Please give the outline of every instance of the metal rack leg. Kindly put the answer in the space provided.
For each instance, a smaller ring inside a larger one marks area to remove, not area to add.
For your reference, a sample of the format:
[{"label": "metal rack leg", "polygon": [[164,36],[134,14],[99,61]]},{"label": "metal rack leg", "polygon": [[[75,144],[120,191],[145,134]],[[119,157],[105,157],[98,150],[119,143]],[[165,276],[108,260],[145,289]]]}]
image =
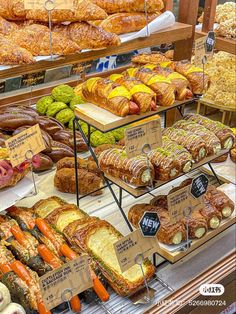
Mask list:
[{"label": "metal rack leg", "polygon": [[119,187],[119,202],[120,208],[122,205],[122,193],[123,191],[121,187]]},{"label": "metal rack leg", "polygon": [[167,119],[166,110],[163,114],[164,118],[164,128],[166,128]]},{"label": "metal rack leg", "polygon": [[77,151],[76,134],[76,126],[77,122],[75,118],[73,121],[73,129],[74,145],[74,151],[75,167],[75,175],[76,183],[75,181],[76,185],[76,201],[78,207],[79,205],[79,192],[78,169]]},{"label": "metal rack leg", "polygon": [[183,117],[182,108],[179,106],[177,106],[177,108],[181,116]]},{"label": "metal rack leg", "polygon": [[212,172],[214,176],[219,184],[220,186],[222,183],[218,177],[215,171],[210,162],[208,164],[210,168],[210,169]]}]

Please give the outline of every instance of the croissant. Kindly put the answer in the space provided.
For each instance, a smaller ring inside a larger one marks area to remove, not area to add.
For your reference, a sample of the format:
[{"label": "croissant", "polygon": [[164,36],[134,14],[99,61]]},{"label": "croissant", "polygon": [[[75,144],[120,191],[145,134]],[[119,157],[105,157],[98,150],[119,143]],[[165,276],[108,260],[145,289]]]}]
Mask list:
[{"label": "croissant", "polygon": [[[102,190],[99,190],[103,185],[102,179],[98,176],[95,174],[84,169],[78,169],[79,187],[79,194],[83,195],[88,194],[94,192],[93,195],[98,195],[102,194]],[[64,168],[57,170],[54,179],[54,185],[59,191],[67,193],[76,193],[76,186],[75,169],[73,168]]]},{"label": "croissant", "polygon": [[30,52],[25,49],[20,47],[12,41],[5,37],[0,34],[0,47],[1,45],[0,54],[0,64],[5,65],[27,64],[31,64],[35,63],[33,56]]},{"label": "croissant", "polygon": [[[92,2],[103,9],[108,13],[126,12],[130,13],[131,12],[145,12],[145,1],[143,0],[91,0]],[[147,0],[146,2],[147,8],[146,6],[147,12],[152,13],[162,10],[164,8],[164,4],[162,0]]]},{"label": "croissant", "polygon": [[81,49],[98,49],[105,48],[111,46],[116,46],[120,45],[120,38],[116,35],[111,33],[100,27],[94,26],[85,22],[76,22],[68,25],[64,25],[60,24],[53,27],[53,31],[66,36],[71,40],[78,44]]},{"label": "croissant", "polygon": [[162,144],[163,148],[169,152],[171,152],[173,157],[174,157],[176,162],[178,163],[180,171],[186,173],[190,171],[193,165],[194,161],[191,154],[189,153],[187,149],[186,149],[182,146],[171,140],[166,136],[162,136]]},{"label": "croissant", "polygon": [[167,137],[176,142],[180,145],[185,147],[191,154],[194,160],[197,162],[201,161],[206,155],[206,145],[205,143],[200,136],[191,133],[191,132],[180,129],[176,129],[172,127],[163,130],[163,135],[167,136]]},{"label": "croissant", "polygon": [[137,204],[133,206],[129,210],[128,214],[128,218],[132,225],[137,228],[139,222],[143,215],[146,211],[156,212],[157,213],[160,220],[160,229],[158,230],[157,237],[158,241],[159,241],[166,244],[178,244],[182,242],[182,241],[186,239],[186,234],[185,227],[182,221],[180,221],[176,223],[171,223],[170,215],[169,215],[168,211],[160,207],[151,205],[149,204]]},{"label": "croissant", "polygon": [[132,63],[141,65],[150,64],[156,64],[154,65],[160,64],[168,66],[174,69],[174,65],[175,66],[173,62],[162,54],[157,52],[153,52],[151,53],[145,53],[136,55],[131,59]]},{"label": "croissant", "polygon": [[146,68],[147,67],[154,71],[154,72],[166,77],[166,78],[170,80],[173,85],[175,86],[176,92],[176,99],[181,101],[182,100],[187,99],[192,97],[193,95],[191,91],[188,87],[189,87],[189,83],[187,79],[182,75],[178,73],[173,71],[168,65],[168,61],[163,63],[158,64],[160,65],[148,64],[144,67]]},{"label": "croissant", "polygon": [[[77,6],[76,4],[75,10],[66,10],[54,9],[51,13],[52,22],[55,23],[65,22],[68,21],[72,22],[94,20],[105,19],[107,16],[106,12],[102,9],[90,1],[88,0],[79,0],[77,1],[76,2]],[[31,20],[35,20],[44,22],[48,22],[48,13],[45,9],[39,10],[40,9],[34,10],[27,10],[26,15],[26,19]]]},{"label": "croissant", "polygon": [[126,87],[129,91],[132,97],[132,100],[139,106],[141,114],[142,113],[157,109],[156,108],[156,102],[155,97],[156,99],[155,93],[148,87],[142,83],[142,82],[135,78],[127,78],[122,75],[118,74],[114,74],[110,76],[110,80],[122,85]]},{"label": "croissant", "polygon": [[185,119],[189,121],[193,121],[203,126],[215,134],[219,139],[220,140],[222,149],[228,149],[232,148],[234,144],[235,138],[233,131],[227,126],[218,121],[214,121],[198,114],[190,114],[185,116]]},{"label": "croissant", "polygon": [[208,74],[203,72],[203,69],[194,66],[190,63],[178,62],[175,63],[176,71],[181,74],[187,78],[190,84],[192,92],[195,94],[202,94],[208,89],[210,81],[209,75]]},{"label": "croissant", "polygon": [[171,81],[164,77],[164,76],[156,74],[149,69],[143,68],[141,68],[136,72],[135,77],[140,80],[146,85],[152,89],[156,94],[157,105],[158,104],[162,106],[171,106],[174,104],[175,100],[175,88]]},{"label": "croissant", "polygon": [[1,0],[0,11],[0,16],[6,19],[11,20],[21,20],[25,19],[26,15],[26,11],[24,8],[24,0]]},{"label": "croissant", "polygon": [[[50,32],[49,28],[43,25],[36,24],[32,24],[9,34],[8,38],[19,46],[26,49],[36,56],[41,55],[50,55]],[[67,55],[81,51],[78,45],[72,41],[61,35],[57,33],[53,32],[52,35],[52,53],[58,55]]]},{"label": "croissant", "polygon": [[101,169],[105,172],[116,178],[119,178],[124,181],[133,185],[138,186],[146,186],[150,184],[153,180],[154,176],[154,169],[151,163],[148,164],[146,157],[142,156],[132,157],[134,158],[128,158],[125,151],[120,149],[109,149],[102,152],[99,157],[99,164]]},{"label": "croissant", "polygon": [[205,196],[210,203],[219,211],[220,211],[223,217],[226,218],[233,214],[234,208],[234,204],[232,200],[223,192],[219,190],[214,186],[213,185],[209,185],[206,193]]},{"label": "croissant", "polygon": [[180,120],[173,125],[174,128],[181,129],[192,132],[193,133],[201,137],[205,143],[206,144],[207,154],[208,155],[218,154],[220,152],[221,148],[221,144],[219,140],[215,134],[204,127],[192,121]]},{"label": "croissant", "polygon": [[0,16],[0,34],[5,35],[7,35],[12,32],[18,30],[18,25],[13,22],[10,22],[6,20]]},{"label": "croissant", "polygon": [[99,26],[105,30],[105,31],[113,33],[118,35],[121,34],[133,32],[138,31],[145,27],[145,26],[156,18],[160,15],[160,13],[150,14],[146,18],[146,14],[142,13],[118,13],[111,15],[100,23]]},{"label": "croissant", "polygon": [[201,209],[199,211],[203,217],[207,220],[208,228],[213,229],[214,229],[218,228],[222,219],[222,214],[216,208],[216,207],[211,204],[207,198],[204,198],[204,207]]},{"label": "croissant", "polygon": [[166,181],[172,179],[180,174],[180,168],[179,164],[176,160],[174,154],[173,154],[165,149],[160,147],[158,147],[150,152],[148,155],[148,158],[154,167],[155,173],[155,179],[157,180]]},{"label": "croissant", "polygon": [[140,110],[138,106],[134,103],[129,100],[131,100],[131,96],[129,92],[125,87],[115,83],[109,80],[100,78],[91,78],[84,83],[82,88],[82,92],[83,98],[90,102],[111,112],[116,115],[123,117],[133,113],[137,114]]}]

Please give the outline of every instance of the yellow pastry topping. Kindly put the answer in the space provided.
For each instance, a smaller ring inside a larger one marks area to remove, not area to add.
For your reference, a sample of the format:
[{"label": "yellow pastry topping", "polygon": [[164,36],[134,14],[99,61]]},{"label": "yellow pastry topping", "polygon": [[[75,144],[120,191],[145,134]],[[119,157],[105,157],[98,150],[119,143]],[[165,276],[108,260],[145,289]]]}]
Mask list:
[{"label": "yellow pastry topping", "polygon": [[86,85],[89,92],[91,92],[96,82],[102,78],[98,77],[94,77],[96,78],[91,78],[86,81]]},{"label": "yellow pastry topping", "polygon": [[203,69],[199,67],[193,66],[191,66],[186,72],[187,75],[193,73],[199,72],[203,72]]},{"label": "yellow pastry topping", "polygon": [[109,79],[112,81],[114,81],[114,82],[118,79],[123,78],[123,75],[119,74],[114,74],[110,75]]},{"label": "yellow pastry topping", "polygon": [[135,75],[138,69],[136,68],[129,68],[128,70],[127,68],[127,72],[129,76],[130,77],[135,77]]},{"label": "yellow pastry topping", "polygon": [[152,94],[154,95],[153,91],[145,85],[143,84],[139,84],[134,86],[133,86],[130,91],[130,94],[133,95],[136,93],[142,92],[145,93]]},{"label": "yellow pastry topping", "polygon": [[183,75],[182,75],[176,72],[172,72],[174,73],[170,73],[167,78],[171,80],[176,79],[180,79],[188,81],[187,80]]},{"label": "yellow pastry topping", "polygon": [[162,68],[165,68],[171,65],[172,63],[172,61],[164,61],[166,62],[161,62],[160,65]]},{"label": "yellow pastry topping", "polygon": [[0,148],[0,160],[5,160],[9,159],[9,156],[7,148]]},{"label": "yellow pastry topping", "polygon": [[149,86],[156,83],[166,83],[170,84],[171,82],[170,80],[163,76],[159,75],[155,75],[151,77],[147,83],[148,86],[149,84]]},{"label": "yellow pastry topping", "polygon": [[220,222],[218,218],[217,217],[213,217],[212,219],[211,217],[210,223],[210,227],[213,229],[215,229],[219,227]]},{"label": "yellow pastry topping", "polygon": [[156,67],[158,66],[155,64],[146,64],[144,67],[144,68],[152,70]]},{"label": "yellow pastry topping", "polygon": [[115,88],[110,92],[109,96],[108,94],[108,99],[111,99],[117,97],[124,97],[130,100],[131,99],[131,95],[129,91],[123,86],[119,86]]}]

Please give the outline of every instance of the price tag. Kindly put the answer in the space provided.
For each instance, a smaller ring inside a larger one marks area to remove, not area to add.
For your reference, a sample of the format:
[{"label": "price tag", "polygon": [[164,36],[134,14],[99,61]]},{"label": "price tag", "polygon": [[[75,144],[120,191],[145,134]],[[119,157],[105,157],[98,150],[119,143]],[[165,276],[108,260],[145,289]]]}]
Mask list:
[{"label": "price tag", "polygon": [[140,220],[139,225],[142,233],[144,237],[156,237],[156,235],[160,227],[160,221],[157,213],[153,212],[145,212],[141,219]]},{"label": "price tag", "polygon": [[39,278],[40,289],[42,294],[43,301],[47,309],[50,310],[60,304],[64,301],[68,301],[74,296],[92,287],[93,285],[92,279],[90,273],[88,260],[88,256],[81,256],[65,264],[57,269],[47,273]]},{"label": "price tag", "polygon": [[193,197],[190,191],[191,186],[186,186],[172,193],[167,196],[168,208],[172,223],[175,223],[181,220],[185,217],[190,215],[192,211],[201,209],[204,206],[204,202],[202,197],[197,198]]},{"label": "price tag", "polygon": [[207,36],[205,36],[195,40],[195,51],[194,62],[196,66],[202,66],[202,61],[204,58],[206,54],[205,48],[205,44],[206,42]]},{"label": "price tag", "polygon": [[193,179],[191,186],[191,193],[194,198],[198,198],[205,194],[206,193],[209,182],[208,178],[203,174],[201,174],[201,175]]},{"label": "price tag", "polygon": [[157,147],[162,146],[161,123],[161,122],[160,118],[156,118],[155,120],[150,120],[152,121],[145,122],[136,126],[130,127],[125,130],[125,143],[127,156],[130,158],[139,155],[143,153],[143,148],[146,143],[152,149],[153,149]]},{"label": "price tag", "polygon": [[[5,141],[6,148],[8,149],[10,161],[13,167],[14,167],[20,164],[29,158],[31,158],[35,155],[42,151],[46,148],[45,145],[41,132],[39,125],[37,124],[27,129],[12,137]],[[28,152],[30,152],[30,156],[26,156]]]},{"label": "price tag", "polygon": [[136,264],[136,259],[137,255],[142,254],[144,258],[146,258],[156,252],[159,245],[156,237],[147,239],[143,237],[141,232],[139,228],[114,244],[114,247],[119,264],[122,272],[126,271],[128,269]]},{"label": "price tag", "polygon": [[74,0],[24,0],[24,8],[27,10],[33,9],[35,10],[40,9],[44,9],[47,7],[47,3],[49,3],[49,2],[53,4],[53,8],[55,9],[66,10],[74,10]]},{"label": "price tag", "polygon": [[26,74],[22,75],[21,86],[22,87],[26,87],[34,85],[36,85],[44,83],[45,73],[45,71],[41,71],[39,72]]},{"label": "price tag", "polygon": [[213,54],[213,52],[215,44],[215,35],[214,31],[209,31],[205,42],[205,52],[207,55],[212,54]]}]

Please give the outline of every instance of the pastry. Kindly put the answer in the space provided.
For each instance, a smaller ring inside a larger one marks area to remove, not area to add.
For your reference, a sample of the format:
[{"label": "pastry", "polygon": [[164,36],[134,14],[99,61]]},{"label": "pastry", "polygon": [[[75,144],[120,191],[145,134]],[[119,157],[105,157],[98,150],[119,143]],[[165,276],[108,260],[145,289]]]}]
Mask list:
[{"label": "pastry", "polygon": [[[65,22],[70,21],[70,22],[77,21],[84,21],[93,20],[104,19],[108,16],[107,15],[104,10],[99,7],[90,1],[88,0],[78,0],[77,2],[76,0],[76,5],[75,10],[66,10],[54,9],[51,14],[52,22],[55,23]],[[29,20],[35,20],[44,22],[48,22],[48,13],[46,10],[42,9],[42,10],[37,9],[33,10],[27,10],[26,14],[26,18]]]},{"label": "pastry", "polygon": [[197,239],[201,238],[206,234],[208,230],[207,221],[201,214],[200,211],[193,211],[189,217],[188,218],[187,220],[186,218],[183,220],[185,224],[185,227],[188,222],[189,237],[192,239]]},{"label": "pastry", "polygon": [[65,157],[72,157],[74,156],[74,152],[73,149],[66,145],[60,142],[55,141],[51,141],[51,151],[46,154],[52,159],[54,163],[58,162],[59,160]]},{"label": "pastry", "polygon": [[149,160],[152,164],[154,168],[155,172],[155,180],[157,180],[166,181],[174,178],[180,174],[180,166],[175,157],[174,154],[167,150],[161,147],[157,147],[159,148],[154,149],[148,153],[148,158]]},{"label": "pastry", "polygon": [[[46,56],[50,55],[50,32],[49,28],[43,25],[33,24],[13,32],[8,35],[9,40],[10,40],[22,48],[26,49],[35,56]],[[53,32],[52,35],[52,53],[56,55],[66,55],[74,53],[81,51],[80,50],[79,46],[74,42],[60,34]]]},{"label": "pastry", "polygon": [[[145,1],[143,0],[95,0],[91,0],[92,2],[103,9],[108,13],[126,12],[130,13],[131,12],[145,12]],[[164,8],[164,4],[162,0],[147,0],[146,2],[147,8],[146,6],[147,12],[151,13],[162,10]]]},{"label": "pastry", "polygon": [[180,145],[186,148],[190,153],[191,154],[194,161],[198,162],[205,158],[207,153],[206,149],[206,145],[202,138],[199,136],[189,131],[187,131],[180,129],[175,129],[174,127],[170,127],[163,130],[163,135],[167,136],[170,139],[174,141]]},{"label": "pastry", "polygon": [[21,20],[25,19],[26,16],[26,12],[24,8],[24,0],[1,0],[0,12],[0,16],[6,19],[11,20]]},{"label": "pastry", "polygon": [[60,122],[53,118],[46,117],[40,116],[38,116],[36,120],[36,123],[38,123],[41,129],[45,131],[51,136],[57,132],[64,129],[64,126]]},{"label": "pastry", "polygon": [[145,13],[118,13],[111,15],[100,23],[99,26],[106,31],[112,33],[119,35],[122,34],[138,31],[145,27],[145,26],[156,18],[160,15],[160,13],[150,14],[149,13],[147,18]]},{"label": "pastry", "polygon": [[186,239],[186,234],[185,227],[182,221],[180,221],[176,223],[171,223],[171,219],[169,214],[167,210],[160,207],[155,206],[148,204],[136,204],[130,208],[128,215],[128,218],[131,223],[134,227],[138,228],[138,224],[144,213],[144,212],[148,211],[152,211],[157,213],[160,220],[160,224],[161,224],[159,231],[158,229],[157,238],[159,242],[166,244],[178,244],[182,242],[182,241]]},{"label": "pastry", "polygon": [[[95,161],[83,159],[81,158],[77,158],[77,167],[80,169],[84,169],[94,173],[97,175],[100,175],[100,171]],[[59,170],[63,168],[75,168],[75,161],[74,157],[65,157],[57,162],[57,170]]]},{"label": "pastry", "polygon": [[[73,131],[67,129],[67,130],[60,129],[60,130],[56,132],[53,134],[52,135],[53,140],[56,141],[60,142],[68,146],[73,149],[74,149],[74,144]],[[76,146],[77,152],[83,152],[88,150],[87,146],[84,141],[80,133],[81,132],[76,131]]]},{"label": "pastry", "polygon": [[207,151],[207,155],[214,155],[219,153],[221,149],[221,145],[220,141],[215,134],[203,126],[196,123],[192,121],[180,120],[173,125],[174,128],[181,129],[192,132],[193,133],[201,137],[205,143]]},{"label": "pastry", "polygon": [[214,229],[218,228],[222,219],[222,215],[220,211],[218,211],[216,207],[210,203],[206,196],[204,199],[204,207],[198,211],[200,212],[200,213],[207,221],[208,228],[213,229]]},{"label": "pastry", "polygon": [[140,110],[137,104],[133,103],[131,100],[131,95],[125,87],[115,83],[109,80],[96,77],[98,78],[93,78],[89,79],[83,84],[82,93],[83,97],[88,101],[95,104],[100,107],[109,111],[116,115],[123,117],[129,114],[138,114]]},{"label": "pastry", "polygon": [[152,205],[158,207],[160,207],[164,209],[168,209],[167,195],[157,195],[159,196],[155,196],[152,200],[151,198],[150,205]]},{"label": "pastry", "polygon": [[228,159],[228,155],[230,154],[227,153],[225,154],[224,154],[218,157],[211,161],[211,163],[219,163],[224,162]]},{"label": "pastry", "polygon": [[31,64],[35,63],[35,61],[32,54],[27,50],[26,49],[22,48],[13,41],[8,38],[7,38],[0,34],[0,44],[1,48],[0,53],[0,64],[2,65],[6,65],[27,64]]},{"label": "pastry", "polygon": [[13,22],[10,22],[6,20],[0,16],[0,34],[5,35],[7,35],[12,32],[18,30],[18,25]]},{"label": "pastry", "polygon": [[235,147],[231,149],[230,152],[230,157],[233,162],[236,163],[236,147]]},{"label": "pastry", "polygon": [[172,153],[172,158],[173,156],[175,160],[179,165],[179,167],[180,171],[186,173],[190,171],[193,165],[194,161],[191,154],[189,153],[187,149],[173,141],[166,136],[162,136],[162,147],[167,151]]},{"label": "pastry", "polygon": [[[108,149],[112,149],[115,148],[119,149],[123,149],[123,146],[122,145],[108,144],[104,144],[100,145],[98,147],[94,148],[94,152],[97,158],[99,157],[102,152]],[[94,161],[93,157],[91,156],[87,159]]]},{"label": "pastry", "polygon": [[231,216],[234,210],[234,204],[232,200],[223,192],[219,190],[214,186],[213,185],[209,185],[207,191],[205,195],[206,199],[221,213],[224,218]]},{"label": "pastry", "polygon": [[[79,194],[82,195],[88,194],[94,192],[93,195],[101,195],[102,193],[101,187],[102,188],[103,187],[103,183],[101,178],[95,174],[84,169],[78,169],[79,190]],[[61,169],[56,171],[56,173],[54,179],[54,185],[59,191],[67,193],[76,193],[76,186],[75,169],[73,168],[63,168]]]},{"label": "pastry", "polygon": [[200,124],[215,134],[219,139],[220,140],[222,149],[230,149],[234,145],[235,137],[233,131],[227,126],[218,121],[214,121],[206,117],[202,116],[198,114],[190,114],[185,116],[185,119],[190,121],[194,121],[196,123]]},{"label": "pastry", "polygon": [[150,53],[145,53],[136,55],[133,57],[132,58],[132,63],[141,65],[148,64],[154,64],[156,65],[162,63],[172,64],[174,63],[169,61],[171,60],[169,59],[163,54],[157,52],[154,52]]},{"label": "pastry", "polygon": [[181,74],[187,78],[190,84],[192,92],[195,94],[199,94],[200,95],[204,93],[208,88],[210,82],[208,73],[204,73],[202,68],[196,67],[190,63],[182,62],[177,62],[175,63],[176,71]]},{"label": "pastry", "polygon": [[48,215],[55,209],[67,204],[66,202],[58,197],[54,196],[53,196],[46,199],[43,199],[35,203],[32,209],[39,217],[44,218]]},{"label": "pastry", "polygon": [[13,131],[18,128],[26,125],[31,126],[35,125],[37,122],[35,118],[27,114],[19,112],[10,112],[12,113],[6,112],[4,112],[0,114],[0,129],[6,131]]},{"label": "pastry", "polygon": [[102,152],[99,157],[99,163],[101,170],[110,175],[116,178],[118,178],[130,184],[137,186],[147,186],[153,181],[154,175],[154,169],[151,163],[148,164],[145,156],[139,156],[131,158],[128,158],[124,150],[113,148],[115,149],[109,149]]},{"label": "pastry", "polygon": [[117,83],[122,85],[126,88],[127,88],[130,93],[132,97],[133,102],[137,104],[139,106],[141,114],[142,113],[157,109],[156,108],[156,94],[148,87],[142,83],[142,82],[135,78],[127,78],[120,74],[114,74],[109,77],[111,81],[117,82]]},{"label": "pastry", "polygon": [[115,32],[110,32],[104,28],[95,26],[90,24],[86,22],[76,22],[68,25],[64,25],[60,24],[53,27],[53,31],[63,35],[67,37],[78,45],[82,49],[99,49],[108,47],[113,46],[119,46],[121,42],[119,37],[113,33]]}]

